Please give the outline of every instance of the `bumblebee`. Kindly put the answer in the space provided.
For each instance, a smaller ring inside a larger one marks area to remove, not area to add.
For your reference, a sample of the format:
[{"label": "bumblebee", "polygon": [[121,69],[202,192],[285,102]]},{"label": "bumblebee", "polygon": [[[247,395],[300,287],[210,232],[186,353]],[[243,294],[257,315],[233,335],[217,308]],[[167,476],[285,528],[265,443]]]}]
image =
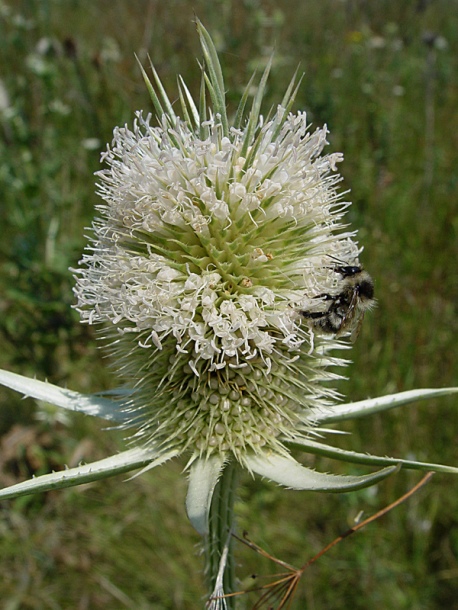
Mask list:
[{"label": "bumblebee", "polygon": [[323,311],[300,311],[301,315],[310,321],[313,328],[326,334],[332,334],[338,337],[347,332],[351,332],[351,339],[355,340],[359,332],[365,312],[373,307],[375,303],[374,296],[374,283],[370,275],[359,266],[342,265],[335,267],[334,271],[342,276],[341,291],[335,295],[327,294],[322,294],[317,297],[323,300],[327,308]]}]

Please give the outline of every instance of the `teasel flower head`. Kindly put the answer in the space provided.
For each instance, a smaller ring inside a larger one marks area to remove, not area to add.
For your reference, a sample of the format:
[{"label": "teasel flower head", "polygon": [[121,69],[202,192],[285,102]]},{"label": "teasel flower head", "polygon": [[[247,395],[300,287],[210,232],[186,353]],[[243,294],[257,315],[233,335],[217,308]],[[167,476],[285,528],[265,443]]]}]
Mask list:
[{"label": "teasel flower head", "polygon": [[176,113],[153,66],[153,85],[143,70],[143,75],[155,107],[157,118],[138,112],[132,127],[115,128],[112,144],[102,156],[107,168],[99,172],[99,193],[104,201],[93,227],[93,238],[79,266],[75,291],[82,320],[90,324],[101,323],[114,363],[134,390],[123,407],[128,413],[132,441],[167,454],[188,453],[191,464],[216,458],[220,463],[234,459],[251,470],[266,474],[260,464],[275,457],[295,464],[285,443],[314,433],[314,417],[336,400],[333,366],[344,362],[330,353],[340,345],[332,336],[320,334],[300,312],[326,310],[325,296],[339,294],[342,277],[335,271],[336,263],[358,265],[359,248],[342,221],[347,206],[336,188],[341,179],[335,168],[341,154],[325,154],[327,128],[310,128],[305,112],[291,112],[298,85],[294,78],[281,103],[264,118],[260,110],[270,66],[265,70],[249,109],[245,112],[253,81],[246,88],[232,122],[227,114],[224,82],[216,51],[206,30],[198,23],[204,58],[199,103],[195,103],[182,78],[178,79],[181,113]]},{"label": "teasel flower head", "polygon": [[[87,250],[75,271],[77,307],[84,322],[101,325],[100,335],[126,385],[105,394],[86,395],[0,369],[0,384],[59,407],[103,418],[127,429],[130,448],[92,463],[43,475],[0,490],[1,499],[80,484],[142,468],[150,469],[182,453],[188,457],[189,486],[186,503],[189,520],[208,542],[214,600],[220,600],[219,589],[234,591],[218,575],[233,572],[231,542],[236,484],[240,465],[289,488],[318,491],[348,491],[376,483],[400,467],[457,474],[456,467],[345,450],[326,444],[327,426],[413,402],[458,393],[458,388],[420,389],[349,403],[338,403],[335,366],[346,364],[334,351],[348,346],[342,338],[373,300],[373,282],[360,265],[358,246],[343,217],[348,207],[337,190],[340,178],[335,170],[340,154],[325,154],[327,128],[311,128],[304,112],[291,112],[299,84],[293,79],[280,104],[263,117],[261,107],[269,71],[269,63],[250,102],[253,79],[247,85],[233,119],[226,109],[225,87],[216,49],[206,29],[196,22],[203,52],[202,81],[197,104],[182,79],[178,81],[180,113],[175,111],[153,66],[153,84],[142,70],[157,116],[138,113],[132,127],[115,128],[113,142],[102,156],[107,168],[98,173],[102,201]],[[294,451],[383,469],[363,475],[323,474],[294,460]]]}]

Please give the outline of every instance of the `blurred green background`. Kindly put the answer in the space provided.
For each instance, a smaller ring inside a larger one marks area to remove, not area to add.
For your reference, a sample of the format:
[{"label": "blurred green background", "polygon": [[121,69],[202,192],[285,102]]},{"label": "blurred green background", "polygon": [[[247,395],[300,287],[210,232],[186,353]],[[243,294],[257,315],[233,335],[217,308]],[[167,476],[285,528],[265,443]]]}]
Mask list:
[{"label": "blurred green background", "polygon": [[[354,363],[339,388],[350,400],[415,388],[456,385],[457,283],[458,13],[457,0],[294,0],[273,2],[257,0],[39,0],[0,2],[0,367],[86,392],[99,391],[117,384],[95,343],[93,329],[80,325],[73,304],[71,268],[80,258],[97,201],[93,172],[99,169],[99,156],[116,125],[132,122],[135,109],[152,110],[134,55],[146,66],[149,53],[172,97],[176,94],[176,74],[181,72],[193,92],[198,91],[200,50],[193,20],[196,14],[213,35],[221,56],[232,108],[254,69],[261,71],[274,48],[276,52],[264,110],[279,102],[298,63],[305,75],[295,107],[306,110],[315,127],[328,123],[331,149],[345,153],[343,189],[351,188],[352,207],[349,217],[365,248],[361,261],[375,279],[378,308],[368,316],[351,356]],[[0,603],[5,609],[107,609],[185,610],[203,607],[204,586],[198,536],[186,520],[184,462],[177,461],[127,482],[122,478],[0,504]],[[458,609],[458,479],[437,474],[428,486],[396,510],[340,544],[307,571],[292,608],[317,610],[416,609]],[[349,526],[360,510],[368,516],[401,495],[421,477],[404,471],[373,489],[338,496],[285,491],[268,482],[244,478],[238,509],[240,529],[277,557],[299,566]],[[104,457],[124,447],[120,433],[103,431],[103,422],[66,416],[0,387],[0,485],[6,485],[35,474]],[[458,422],[456,398],[415,405],[346,425],[351,435],[332,439],[344,448],[458,465]],[[241,546],[237,547],[240,578],[271,573],[275,566]],[[355,468],[317,459],[309,463],[324,471],[361,473]],[[253,604],[256,597],[246,597],[246,608]]]}]

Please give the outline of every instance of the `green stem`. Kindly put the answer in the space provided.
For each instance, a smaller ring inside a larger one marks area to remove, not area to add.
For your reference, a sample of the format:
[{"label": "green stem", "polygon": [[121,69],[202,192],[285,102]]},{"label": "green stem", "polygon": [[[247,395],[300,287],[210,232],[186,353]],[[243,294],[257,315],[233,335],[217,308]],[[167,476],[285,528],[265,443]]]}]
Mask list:
[{"label": "green stem", "polygon": [[[230,461],[225,468],[213,494],[209,517],[209,533],[205,541],[207,565],[207,573],[210,584],[210,590],[217,595],[226,594],[236,591],[235,564],[233,551],[234,541],[231,535],[235,525],[234,506],[239,471],[238,464]],[[235,610],[236,597],[224,598],[227,610]],[[215,603],[214,608],[225,608],[220,599],[221,605]],[[218,584],[222,586],[223,591],[218,590]],[[225,561],[220,559],[225,555]],[[225,563],[224,567],[219,564]]]}]

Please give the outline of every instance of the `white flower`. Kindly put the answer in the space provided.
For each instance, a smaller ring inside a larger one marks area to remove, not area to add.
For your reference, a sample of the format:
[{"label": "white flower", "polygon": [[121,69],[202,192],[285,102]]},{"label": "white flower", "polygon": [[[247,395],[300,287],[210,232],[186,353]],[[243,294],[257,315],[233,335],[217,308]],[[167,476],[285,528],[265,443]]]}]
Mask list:
[{"label": "white flower", "polygon": [[310,413],[335,399],[335,391],[323,384],[328,366],[341,362],[327,354],[337,343],[321,337],[312,338],[312,329],[298,312],[316,307],[318,295],[335,294],[339,285],[334,260],[357,265],[359,249],[340,223],[345,209],[335,188],[341,177],[334,170],[340,155],[323,155],[327,129],[310,130],[305,113],[290,114],[280,105],[271,120],[250,120],[226,133],[221,115],[215,112],[193,127],[189,121],[163,114],[158,127],[151,126],[152,118],[139,112],[132,128],[115,128],[113,142],[102,157],[108,168],[99,173],[99,192],[105,203],[99,206],[100,217],[93,223],[94,238],[82,260],[75,290],[82,319],[91,324],[103,322],[111,332],[113,358],[135,390],[128,406],[134,422],[143,421],[135,437],[144,443],[180,451],[189,450],[193,456],[232,455],[244,464],[246,455],[267,449],[287,456],[283,441],[310,432]]},{"label": "white flower", "polygon": [[[457,468],[339,450],[317,440],[318,426],[378,411],[423,398],[448,394],[458,389],[419,390],[337,407],[332,366],[346,364],[331,351],[346,346],[331,334],[343,319],[342,308],[354,308],[352,293],[344,290],[345,275],[359,268],[359,250],[353,235],[341,221],[349,204],[340,200],[336,163],[342,159],[340,154],[323,155],[327,128],[310,130],[304,112],[290,113],[295,94],[293,82],[273,115],[263,120],[259,110],[269,69],[265,71],[247,117],[243,119],[249,89],[245,90],[232,127],[228,120],[223,79],[216,51],[206,30],[197,23],[207,71],[202,78],[213,105],[208,108],[203,94],[198,108],[180,79],[181,119],[175,113],[153,67],[153,74],[159,96],[143,72],[160,124],[153,126],[151,117],[138,112],[132,128],[115,128],[113,142],[102,157],[108,167],[99,173],[99,193],[104,201],[93,226],[93,238],[76,272],[77,307],[84,322],[103,325],[112,358],[129,387],[106,396],[86,396],[0,370],[0,382],[29,396],[132,427],[133,448],[95,463],[36,478],[0,491],[1,499],[81,483],[143,467],[152,468],[185,451],[189,457],[188,515],[199,533],[207,533],[212,494],[222,472],[225,486],[237,461],[252,471],[294,489],[347,491],[376,483],[400,466],[457,473]],[[340,476],[318,473],[297,463],[290,454],[291,449],[386,468],[364,476]]]}]

